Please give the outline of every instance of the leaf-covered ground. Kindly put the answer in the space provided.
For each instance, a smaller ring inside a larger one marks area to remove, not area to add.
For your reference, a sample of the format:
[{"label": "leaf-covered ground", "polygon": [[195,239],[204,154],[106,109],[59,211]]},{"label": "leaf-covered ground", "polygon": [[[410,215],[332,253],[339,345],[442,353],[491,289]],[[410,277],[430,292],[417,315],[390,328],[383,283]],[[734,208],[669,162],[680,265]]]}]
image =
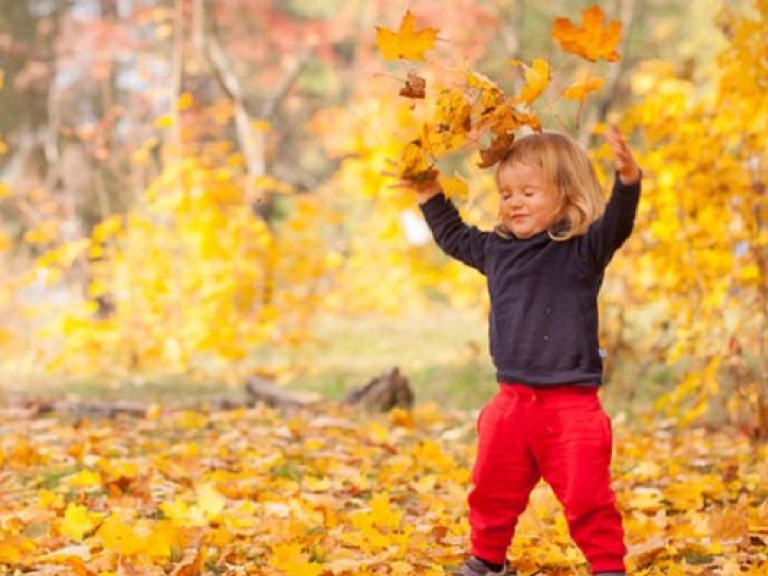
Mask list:
[{"label": "leaf-covered ground", "polygon": [[[300,576],[385,574],[400,575],[439,575],[459,563],[466,549],[465,495],[474,448],[473,417],[424,405],[411,413],[396,411],[387,416],[367,416],[330,407],[325,411],[284,416],[265,408],[224,412],[150,411],[146,418],[92,422],[50,417],[32,419],[12,410],[0,414],[0,574],[135,575],[255,574]],[[615,486],[626,518],[632,574],[758,575],[768,573],[768,447],[754,448],[742,436],[700,431],[679,432],[659,425],[634,431],[616,426]],[[588,574],[582,555],[570,542],[564,520],[548,487],[539,485],[521,522],[511,556],[519,574]]]}]

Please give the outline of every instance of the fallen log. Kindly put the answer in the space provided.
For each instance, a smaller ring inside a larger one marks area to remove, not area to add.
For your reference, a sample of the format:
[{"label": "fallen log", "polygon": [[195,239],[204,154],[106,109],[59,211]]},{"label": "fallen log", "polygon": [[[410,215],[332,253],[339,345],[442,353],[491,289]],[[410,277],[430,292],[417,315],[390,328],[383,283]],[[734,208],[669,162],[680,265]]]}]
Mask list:
[{"label": "fallen log", "polygon": [[[13,399],[6,398],[1,411],[14,417],[30,418],[51,413],[68,414],[77,419],[92,418],[112,419],[121,415],[142,418],[158,407],[152,403],[124,400],[93,400],[24,398],[18,397]],[[302,409],[322,410],[322,398],[318,393],[289,391],[260,376],[253,376],[244,383],[245,399],[219,397],[203,400],[180,409],[196,409],[231,410],[244,407],[249,408],[262,404],[283,411],[290,411]],[[414,395],[407,378],[400,371],[397,366],[374,378],[364,385],[348,392],[342,403],[365,410],[385,412],[397,407],[411,409],[414,402]]]},{"label": "fallen log", "polygon": [[97,417],[109,419],[113,419],[119,415],[124,415],[136,417],[144,417],[150,405],[141,402],[122,400],[115,401],[77,400],[50,400],[32,402],[29,408],[34,409],[37,415],[41,415],[49,413],[67,413],[77,418],[93,418]]},{"label": "fallen log", "polygon": [[319,394],[288,391],[276,385],[267,379],[257,376],[253,376],[246,381],[245,386],[245,390],[250,400],[250,406],[260,402],[276,409],[287,410],[306,408],[312,405],[320,402],[321,398]]},{"label": "fallen log", "polygon": [[372,380],[362,387],[349,392],[344,400],[345,403],[361,407],[367,410],[386,412],[396,407],[411,409],[414,402],[414,395],[408,379],[401,373],[398,367],[393,367]]}]

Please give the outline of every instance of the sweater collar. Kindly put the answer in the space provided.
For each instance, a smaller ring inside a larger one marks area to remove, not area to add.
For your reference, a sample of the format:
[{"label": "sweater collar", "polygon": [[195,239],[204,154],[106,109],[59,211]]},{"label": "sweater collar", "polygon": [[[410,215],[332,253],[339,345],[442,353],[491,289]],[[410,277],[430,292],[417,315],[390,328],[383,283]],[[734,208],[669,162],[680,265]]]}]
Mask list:
[{"label": "sweater collar", "polygon": [[518,238],[502,223],[497,224],[494,230],[495,234],[506,240],[522,242],[529,242],[545,240],[551,240],[552,238],[551,234],[557,236],[564,233],[569,229],[570,225],[567,220],[562,220],[554,225],[551,230],[541,232],[527,238]]}]

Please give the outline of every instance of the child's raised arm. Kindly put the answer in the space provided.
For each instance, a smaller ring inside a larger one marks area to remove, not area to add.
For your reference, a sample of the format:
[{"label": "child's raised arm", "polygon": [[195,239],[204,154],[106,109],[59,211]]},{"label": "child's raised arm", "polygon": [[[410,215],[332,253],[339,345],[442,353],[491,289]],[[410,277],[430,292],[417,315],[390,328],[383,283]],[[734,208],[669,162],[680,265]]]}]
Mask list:
[{"label": "child's raised arm", "polygon": [[610,126],[606,132],[605,136],[612,149],[615,159],[615,166],[622,184],[629,185],[636,183],[641,177],[641,171],[634,158],[634,157],[623,136],[615,126]]}]

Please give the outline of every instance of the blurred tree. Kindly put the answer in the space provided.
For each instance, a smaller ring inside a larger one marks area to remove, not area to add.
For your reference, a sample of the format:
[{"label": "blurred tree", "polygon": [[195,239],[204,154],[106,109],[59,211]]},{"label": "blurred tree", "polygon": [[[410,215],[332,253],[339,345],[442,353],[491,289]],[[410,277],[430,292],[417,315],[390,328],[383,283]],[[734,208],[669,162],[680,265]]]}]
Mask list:
[{"label": "blurred tree", "polygon": [[[0,127],[9,152],[0,158],[0,174],[11,190],[1,205],[31,253],[45,255],[31,276],[57,279],[62,271],[86,289],[87,303],[66,318],[72,350],[107,350],[93,366],[108,366],[118,351],[130,348],[133,356],[120,365],[184,365],[199,349],[245,357],[253,343],[307,340],[309,307],[319,307],[333,271],[347,286],[322,302],[330,310],[382,308],[395,311],[443,281],[451,298],[483,307],[479,285],[457,269],[445,271],[444,262],[402,232],[406,222],[414,223],[412,199],[386,188],[392,144],[403,124],[392,103],[392,88],[408,75],[406,64],[385,72],[373,44],[376,25],[394,26],[411,5],[420,24],[441,29],[435,53],[458,68],[476,68],[509,89],[523,81],[510,59],[548,55],[552,20],[559,16],[577,19],[590,0],[548,2],[485,0],[396,0],[227,0],[70,0],[65,2],[0,0],[0,66],[5,72],[5,89],[0,90]],[[700,15],[702,3],[654,0],[617,0],[605,3],[609,18],[625,21],[624,64],[602,64],[598,74],[611,78],[602,101],[594,100],[579,113],[577,103],[552,102],[541,114],[548,128],[584,129],[631,102],[628,73],[647,57],[671,60],[671,66],[695,79],[712,53],[701,48],[712,34],[680,34],[678,30],[711,30],[709,19]],[[495,213],[490,179],[478,177],[465,209],[477,222],[491,222]],[[240,299],[226,314],[250,318],[263,333],[241,326],[217,344],[214,337],[223,299]],[[106,321],[115,302],[124,304],[115,317],[134,325],[93,327],[94,317]],[[562,57],[563,78],[588,74],[589,68]],[[211,270],[233,282],[217,289],[210,282]],[[244,219],[241,194],[259,210]],[[90,363],[92,356],[72,357],[74,367]],[[209,298],[207,316],[202,313],[199,290]],[[304,194],[284,201],[286,187]]]},{"label": "blurred tree", "polygon": [[64,192],[61,182],[49,168],[59,162],[57,139],[58,118],[53,103],[54,81],[59,65],[56,47],[61,31],[62,19],[69,8],[70,2],[5,2],[0,13],[0,67],[4,72],[6,88],[0,93],[0,102],[3,112],[0,116],[0,129],[7,143],[8,154],[0,158],[5,180],[13,183],[23,191],[12,213],[19,224],[26,228],[36,227],[50,220],[50,207],[43,206],[41,189],[62,196],[58,208],[67,208],[65,214],[58,214],[72,224],[73,206]]},{"label": "blurred tree", "polygon": [[638,231],[626,250],[638,250],[618,268],[625,284],[624,301],[631,300],[635,314],[645,311],[646,337],[632,339],[632,345],[685,370],[683,379],[656,407],[689,422],[704,416],[730,420],[744,426],[757,437],[768,438],[768,198],[766,194],[768,175],[768,96],[768,4],[761,0],[724,8],[718,19],[726,40],[712,75],[714,89],[704,95],[688,76],[679,74],[666,62],[648,62],[635,76],[636,88],[645,98],[627,114],[626,126],[640,128],[649,150],[641,162],[647,175]]},{"label": "blurred tree", "polygon": [[[0,165],[5,178],[26,201],[30,189],[58,205],[72,238],[110,213],[125,211],[162,167],[161,144],[183,135],[212,143],[225,138],[242,153],[243,169],[253,177],[269,173],[301,190],[312,191],[334,173],[339,163],[329,159],[307,129],[314,114],[325,107],[343,104],[379,70],[379,61],[371,47],[375,25],[395,21],[405,7],[389,2],[338,1],[304,2],[180,0],[174,5],[158,0],[72,0],[57,2],[4,0],[0,20],[0,54],[8,88],[0,93],[0,130],[6,137],[10,152]],[[462,0],[448,4],[425,0],[413,8],[424,23],[442,29],[441,50],[451,50],[458,62],[473,63],[503,85],[521,81],[518,73],[507,66],[510,58],[530,59],[542,51],[554,16],[576,17],[590,1],[542,3]],[[692,17],[702,4],[653,0],[617,0],[606,7],[610,17],[622,19],[626,27],[623,65],[610,65],[609,84],[601,101],[582,112],[582,130],[628,100],[628,83],[622,67],[632,68],[640,58],[677,58],[677,50],[686,56],[678,66],[691,69],[694,60],[713,56],[707,18]],[[160,132],[153,122],[165,113],[182,120]],[[176,111],[177,99],[185,92],[192,96],[186,111]],[[154,160],[137,167],[132,158],[137,152]],[[566,127],[573,130],[576,113],[566,113]],[[29,212],[22,226],[34,229]],[[705,0],[711,14],[716,0]],[[174,64],[173,41],[179,43]]]}]

